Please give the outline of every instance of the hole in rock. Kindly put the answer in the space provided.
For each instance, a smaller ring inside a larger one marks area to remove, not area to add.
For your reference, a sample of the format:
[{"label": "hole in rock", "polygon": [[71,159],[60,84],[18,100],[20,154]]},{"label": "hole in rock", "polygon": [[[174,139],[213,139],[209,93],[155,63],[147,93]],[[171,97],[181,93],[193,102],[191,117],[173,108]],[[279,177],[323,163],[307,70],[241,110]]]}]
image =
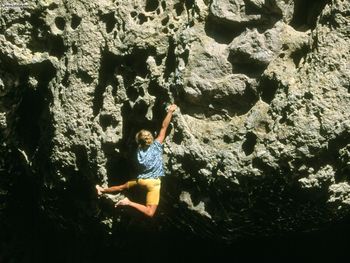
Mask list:
[{"label": "hole in rock", "polygon": [[89,84],[91,84],[94,79],[85,71],[79,69],[77,73],[77,77],[79,77],[82,81],[83,82]]},{"label": "hole in rock", "polygon": [[235,141],[234,140],[231,136],[230,136],[226,134],[223,136],[223,141],[228,144],[229,144]]},{"label": "hole in rock", "polygon": [[257,142],[257,136],[252,132],[248,132],[245,137],[245,140],[243,144],[242,143],[242,148],[246,156],[247,156],[253,153],[254,151],[255,146]]},{"label": "hole in rock", "polygon": [[174,143],[180,145],[184,139],[184,136],[182,132],[178,131],[176,131],[173,136],[173,139]]},{"label": "hole in rock", "polygon": [[183,13],[184,9],[184,7],[183,3],[176,3],[174,6],[176,13],[177,16],[179,16]]},{"label": "hole in rock", "polygon": [[56,17],[55,20],[55,24],[58,29],[62,31],[64,30],[66,22],[65,22],[64,18],[60,17]]},{"label": "hole in rock", "polygon": [[100,122],[101,126],[103,129],[105,131],[107,127],[111,126],[115,127],[117,125],[117,121],[115,120],[113,116],[104,114],[100,116]]},{"label": "hole in rock", "polygon": [[164,27],[169,21],[169,16],[166,16],[161,22]]},{"label": "hole in rock", "polygon": [[267,66],[259,61],[252,59],[248,54],[242,53],[235,53],[231,52],[227,60],[231,63],[232,67],[232,72],[235,73],[239,73],[244,74],[250,77],[255,78],[259,77],[263,73]]},{"label": "hole in rock", "polygon": [[147,12],[151,12],[156,10],[158,8],[159,4],[158,0],[147,0],[146,3],[145,11]]},{"label": "hole in rock", "polygon": [[107,14],[102,17],[102,20],[105,22],[106,26],[106,32],[108,33],[112,32],[114,28],[117,21],[116,21],[115,17],[115,13],[113,12],[108,14]]},{"label": "hole in rock", "polygon": [[169,45],[166,59],[165,64],[165,74],[164,74],[166,79],[169,78],[170,74],[173,72],[175,72],[176,66],[176,61],[175,48],[175,44],[173,39],[171,38],[169,38]]},{"label": "hole in rock", "polygon": [[51,3],[48,8],[49,10],[53,10],[59,7],[58,6],[56,3]]},{"label": "hole in rock", "polygon": [[64,43],[63,39],[59,36],[49,35],[47,39],[47,44],[46,48],[48,48],[48,51],[51,56],[55,56],[59,58],[61,58],[67,50],[67,48]]},{"label": "hole in rock", "polygon": [[142,13],[138,15],[138,17],[140,25],[141,25],[146,22],[147,22],[147,17],[143,14]]},{"label": "hole in rock", "polygon": [[149,84],[148,89],[149,94],[155,96],[157,99],[156,103],[157,102],[159,101],[160,104],[169,101],[170,98],[169,97],[167,89],[164,88],[160,86],[156,80],[151,80]]},{"label": "hole in rock", "polygon": [[205,31],[207,35],[208,36],[212,38],[217,42],[221,44],[227,44],[231,43],[233,39],[242,33],[245,29],[245,27],[241,26],[241,27],[237,24],[225,22],[226,21],[221,21],[211,15],[209,15],[206,20],[205,23]]},{"label": "hole in rock", "polygon": [[78,50],[78,49],[75,42],[72,44],[72,52],[73,54],[77,54]]},{"label": "hole in rock", "polygon": [[192,8],[194,6],[195,0],[186,0],[185,3],[186,7],[188,10]]},{"label": "hole in rock", "polygon": [[164,11],[166,8],[166,1],[163,1],[162,0],[161,5]]},{"label": "hole in rock", "polygon": [[294,11],[293,19],[292,20],[290,24],[293,27],[298,30],[306,31],[306,30],[315,28],[318,16],[319,16],[327,3],[329,3],[329,0],[307,0],[309,1],[301,0],[295,0]]},{"label": "hole in rock", "polygon": [[259,89],[261,98],[263,101],[269,104],[270,104],[273,99],[274,99],[278,86],[277,82],[266,78],[262,78],[260,81]]},{"label": "hole in rock", "polygon": [[35,75],[36,77],[43,86],[46,86],[54,77],[56,73],[56,69],[55,68],[50,61],[44,61],[44,62],[36,64],[33,64],[30,69],[31,74]]},{"label": "hole in rock", "polygon": [[73,14],[71,20],[71,27],[73,30],[77,28],[80,24],[82,20],[83,19],[75,14]]}]

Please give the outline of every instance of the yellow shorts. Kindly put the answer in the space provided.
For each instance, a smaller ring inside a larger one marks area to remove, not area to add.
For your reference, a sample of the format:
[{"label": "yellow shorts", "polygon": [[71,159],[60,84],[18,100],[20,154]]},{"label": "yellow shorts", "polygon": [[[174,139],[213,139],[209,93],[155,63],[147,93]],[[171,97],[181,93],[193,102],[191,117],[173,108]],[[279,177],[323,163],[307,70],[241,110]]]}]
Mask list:
[{"label": "yellow shorts", "polygon": [[158,205],[160,197],[160,193],[161,181],[160,179],[139,179],[135,180],[132,180],[127,182],[128,188],[130,188],[136,185],[139,185],[145,187],[147,190],[146,201],[146,205]]}]

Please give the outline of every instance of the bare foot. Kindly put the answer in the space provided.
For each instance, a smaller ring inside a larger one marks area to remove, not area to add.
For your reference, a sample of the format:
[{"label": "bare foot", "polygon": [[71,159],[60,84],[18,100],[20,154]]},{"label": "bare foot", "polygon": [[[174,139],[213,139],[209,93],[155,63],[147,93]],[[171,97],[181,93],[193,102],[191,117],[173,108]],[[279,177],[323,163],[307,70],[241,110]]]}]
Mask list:
[{"label": "bare foot", "polygon": [[101,186],[97,185],[94,187],[96,187],[97,193],[98,195],[102,195],[103,193],[103,188]]},{"label": "bare foot", "polygon": [[115,206],[116,207],[120,205],[125,206],[125,205],[129,205],[130,204],[130,200],[129,199],[125,197],[125,198],[116,203]]}]

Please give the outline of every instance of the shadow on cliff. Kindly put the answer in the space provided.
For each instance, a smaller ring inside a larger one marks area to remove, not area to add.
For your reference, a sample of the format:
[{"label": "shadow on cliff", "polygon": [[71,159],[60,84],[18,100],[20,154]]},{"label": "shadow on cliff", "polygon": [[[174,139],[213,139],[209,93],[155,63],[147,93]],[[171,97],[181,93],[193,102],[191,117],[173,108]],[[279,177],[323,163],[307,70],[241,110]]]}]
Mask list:
[{"label": "shadow on cliff", "polygon": [[[128,245],[128,237],[125,236],[126,243],[122,245],[115,243],[108,237],[99,235],[93,227],[89,235],[77,236],[74,232],[66,231],[53,231],[54,229],[46,228],[46,234],[36,228],[31,231],[32,237],[28,236],[28,231],[24,238],[1,243],[0,254],[1,263],[14,262],[77,262],[128,261],[133,262],[137,261],[146,262],[162,261],[171,262],[183,262],[214,261],[223,260],[248,262],[252,260],[269,260],[269,262],[279,262],[287,260],[296,260],[300,262],[323,262],[343,260],[347,260],[347,246],[350,240],[350,234],[349,219],[333,224],[321,231],[280,236],[261,238],[242,239],[230,245],[226,245],[179,234],[178,232],[157,233],[144,231],[140,233],[138,228],[134,228],[133,234],[137,237]],[[40,221],[37,223],[46,223]]]}]

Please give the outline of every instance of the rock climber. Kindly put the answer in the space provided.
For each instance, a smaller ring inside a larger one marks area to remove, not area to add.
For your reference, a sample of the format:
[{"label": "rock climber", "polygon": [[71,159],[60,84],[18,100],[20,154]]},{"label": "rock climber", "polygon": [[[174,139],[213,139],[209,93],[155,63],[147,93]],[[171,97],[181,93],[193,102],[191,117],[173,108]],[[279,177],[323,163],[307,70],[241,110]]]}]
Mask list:
[{"label": "rock climber", "polygon": [[145,214],[146,216],[153,217],[157,209],[160,198],[161,177],[164,176],[163,160],[162,156],[163,150],[163,142],[166,136],[166,132],[172,118],[172,116],[177,107],[175,104],[172,104],[167,107],[167,113],[162,123],[162,125],[158,135],[155,140],[150,130],[140,130],[135,137],[138,147],[136,154],[137,159],[138,173],[137,179],[129,181],[121,185],[113,186],[106,188],[101,187],[100,185],[96,185],[98,195],[101,195],[105,193],[112,193],[128,189],[137,185],[146,188],[147,192],[146,197],[146,205],[134,202],[126,198],[116,203],[116,207],[120,205],[125,206],[130,206]]}]

